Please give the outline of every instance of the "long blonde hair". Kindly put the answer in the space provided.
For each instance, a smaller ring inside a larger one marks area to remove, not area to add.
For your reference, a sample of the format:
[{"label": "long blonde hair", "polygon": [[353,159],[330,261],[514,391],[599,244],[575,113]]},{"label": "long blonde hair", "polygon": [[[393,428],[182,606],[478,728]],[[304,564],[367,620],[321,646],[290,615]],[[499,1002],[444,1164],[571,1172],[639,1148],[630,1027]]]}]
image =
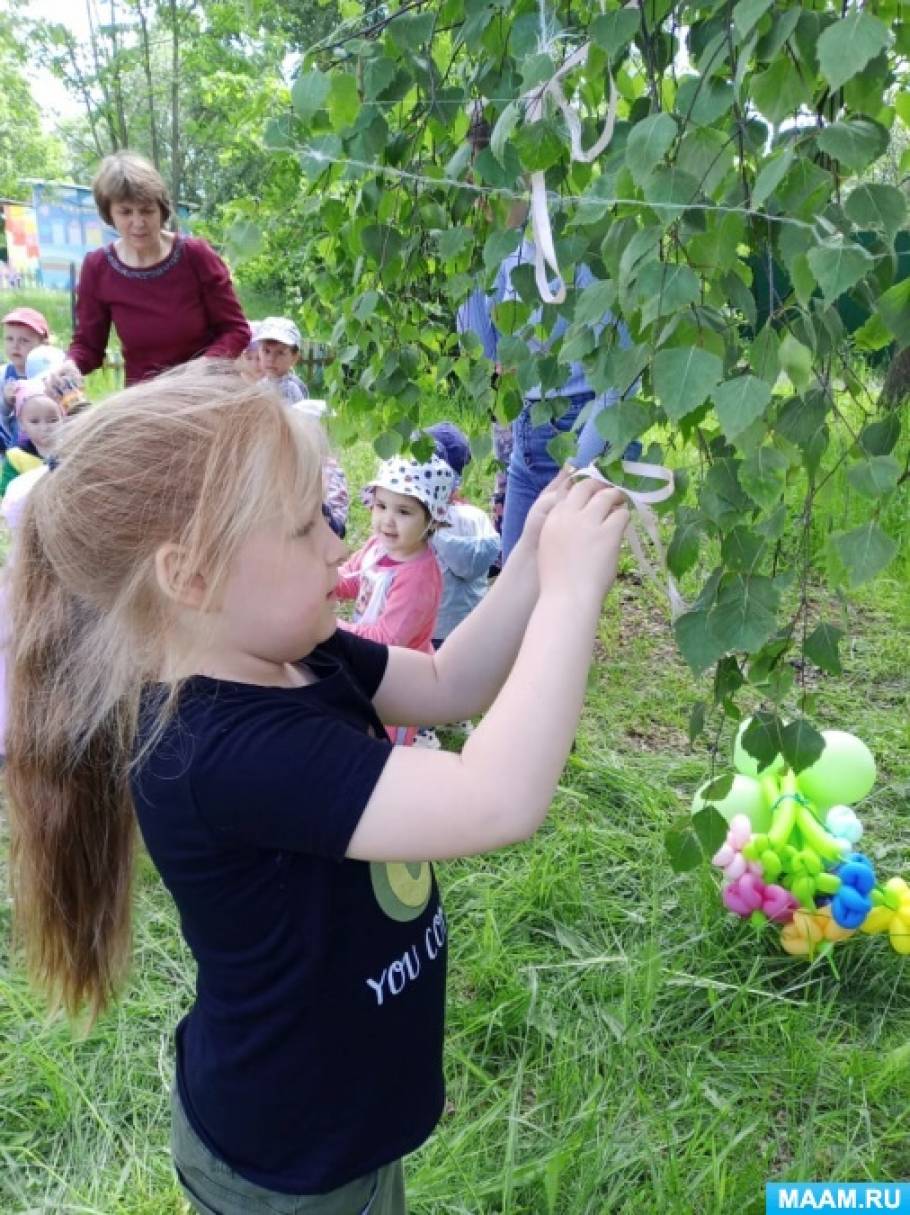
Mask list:
[{"label": "long blonde hair", "polygon": [[[158,681],[175,658],[175,608],[156,582],[155,553],[166,542],[182,545],[188,568],[205,572],[210,601],[217,595],[239,547],[259,523],[280,513],[298,518],[301,510],[320,501],[323,446],[316,424],[283,406],[268,386],[245,384],[232,365],[204,359],[112,397],[66,426],[55,468],[36,484],[25,507],[12,561],[10,709],[6,744],[11,833],[11,878],[15,919],[31,975],[71,1016],[85,1006],[93,1019],[114,996],[129,962],[131,883],[135,827],[129,783],[143,685]],[[162,727],[179,691],[176,679],[167,688],[152,735]]]}]

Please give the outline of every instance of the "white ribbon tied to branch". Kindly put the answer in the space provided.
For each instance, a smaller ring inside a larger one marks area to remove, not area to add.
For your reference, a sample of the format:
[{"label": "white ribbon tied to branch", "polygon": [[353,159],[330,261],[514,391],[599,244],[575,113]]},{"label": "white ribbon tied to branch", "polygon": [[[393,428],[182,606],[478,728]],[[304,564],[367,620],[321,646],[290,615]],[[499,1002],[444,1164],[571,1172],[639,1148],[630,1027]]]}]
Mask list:
[{"label": "white ribbon tied to branch", "polygon": [[[566,98],[562,86],[562,81],[571,71],[586,64],[591,44],[589,40],[570,55],[547,82],[530,90],[524,95],[525,121],[532,124],[544,118],[545,98],[550,97],[561,112],[569,132],[572,161],[589,164],[608,147],[613,135],[619,94],[608,66],[609,92],[608,110],[603,131],[591,148],[583,149],[581,142],[581,122],[576,110]],[[531,219],[535,257],[535,281],[544,303],[559,304],[566,299],[566,285],[560,271],[555,251],[547,201],[545,173],[538,171],[531,173]],[[541,19],[541,50],[546,46],[543,13]],[[556,290],[551,289],[548,267],[556,279]],[[625,7],[638,8],[638,0],[631,0]]]},{"label": "white ribbon tied to branch", "polygon": [[[657,569],[666,567],[666,560],[656,517],[652,505],[671,498],[676,487],[672,470],[657,464],[623,460],[620,465],[625,473],[663,482],[658,488],[651,490],[633,490],[610,481],[592,464],[573,473],[573,477],[588,477],[620,491],[628,500],[633,509],[628,532],[629,542],[642,574],[652,580],[663,590],[663,579]],[[666,573],[666,586],[672,620],[675,620],[689,608],[672,574]],[[646,554],[642,532],[652,543],[656,556],[656,566]]]},{"label": "white ribbon tied to branch", "polygon": [[[653,505],[671,498],[675,488],[673,471],[661,465],[622,460],[622,469],[629,474],[663,482],[655,490],[637,491],[611,482],[592,464],[574,473],[575,477],[590,477],[623,492],[633,509],[629,531],[630,546],[643,574],[663,588],[661,575],[646,553],[642,532],[652,543],[659,568],[666,569],[666,560]],[[525,94],[525,122],[542,121],[546,97],[551,97],[563,116],[570,136],[571,160],[581,163],[591,163],[607,148],[613,136],[619,94],[608,67],[609,95],[607,116],[600,136],[589,149],[581,146],[581,122],[575,109],[565,97],[561,82],[571,71],[586,64],[591,43],[587,42],[570,55],[546,83]],[[545,172],[538,171],[531,174],[531,219],[535,258],[535,281],[544,303],[559,304],[566,299],[566,287],[556,256],[547,201]],[[667,591],[672,620],[685,613],[687,606],[672,575],[667,572]],[[551,289],[548,268],[557,277],[555,290]],[[627,8],[638,8],[638,0],[628,0]],[[542,43],[545,43],[542,14]]]}]

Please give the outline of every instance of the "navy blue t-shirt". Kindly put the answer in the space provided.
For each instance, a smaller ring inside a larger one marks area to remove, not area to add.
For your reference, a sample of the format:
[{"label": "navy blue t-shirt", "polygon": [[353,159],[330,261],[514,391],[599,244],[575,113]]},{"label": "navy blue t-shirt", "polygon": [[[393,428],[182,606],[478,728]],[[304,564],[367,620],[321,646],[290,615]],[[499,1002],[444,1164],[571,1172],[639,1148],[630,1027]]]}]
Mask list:
[{"label": "navy blue t-shirt", "polygon": [[386,668],[387,648],[340,630],[305,659],[317,682],[297,689],[266,688],[197,676],[183,684],[175,717],[134,778],[133,791],[144,842],[180,912],[182,930],[198,966],[196,1002],[177,1029],[177,1082],[190,1122],[207,1147],[248,1180],[283,1193],[314,1194],[334,1189],[415,1149],[429,1136],[441,1113],[446,926],[431,865],[365,863],[343,859],[348,843],[392,749],[371,702]]}]

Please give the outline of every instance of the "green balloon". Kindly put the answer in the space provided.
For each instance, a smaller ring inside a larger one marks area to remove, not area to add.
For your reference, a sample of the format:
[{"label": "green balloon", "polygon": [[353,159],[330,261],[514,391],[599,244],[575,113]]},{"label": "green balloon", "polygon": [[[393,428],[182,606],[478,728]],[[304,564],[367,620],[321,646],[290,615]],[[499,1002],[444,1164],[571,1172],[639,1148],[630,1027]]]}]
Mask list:
[{"label": "green balloon", "polygon": [[838,803],[850,805],[864,798],[873,787],[876,775],[875,761],[868,747],[857,737],[847,732],[832,729],[822,731],[825,747],[817,762],[797,775],[797,783],[800,791],[814,802],[817,809],[825,810]]},{"label": "green balloon", "polygon": [[742,721],[736,735],[733,758],[734,766],[738,772],[746,776],[755,777],[768,773],[775,774],[784,770],[785,762],[782,756],[778,754],[767,767],[759,768],[757,759],[747,752],[742,743],[742,737],[752,720],[751,716]]},{"label": "green balloon", "polygon": [[693,797],[692,810],[693,815],[708,805],[714,806],[729,823],[737,814],[744,814],[749,818],[754,831],[766,831],[770,820],[770,811],[759,783],[753,778],[738,773],[733,776],[733,784],[726,797],[720,800],[708,802],[701,795],[711,782],[707,782],[698,789]]}]

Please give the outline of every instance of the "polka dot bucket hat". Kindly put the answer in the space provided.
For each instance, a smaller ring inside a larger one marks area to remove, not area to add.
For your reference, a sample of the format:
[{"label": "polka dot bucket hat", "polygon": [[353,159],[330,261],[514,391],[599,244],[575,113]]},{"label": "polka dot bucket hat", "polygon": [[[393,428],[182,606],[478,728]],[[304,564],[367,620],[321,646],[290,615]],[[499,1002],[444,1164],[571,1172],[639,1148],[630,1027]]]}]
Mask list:
[{"label": "polka dot bucket hat", "polygon": [[455,487],[455,474],[447,463],[434,454],[424,463],[411,458],[394,457],[381,463],[375,476],[366,486],[367,490],[382,488],[407,496],[414,497],[424,505],[435,522],[444,524],[448,519],[450,498]]}]

